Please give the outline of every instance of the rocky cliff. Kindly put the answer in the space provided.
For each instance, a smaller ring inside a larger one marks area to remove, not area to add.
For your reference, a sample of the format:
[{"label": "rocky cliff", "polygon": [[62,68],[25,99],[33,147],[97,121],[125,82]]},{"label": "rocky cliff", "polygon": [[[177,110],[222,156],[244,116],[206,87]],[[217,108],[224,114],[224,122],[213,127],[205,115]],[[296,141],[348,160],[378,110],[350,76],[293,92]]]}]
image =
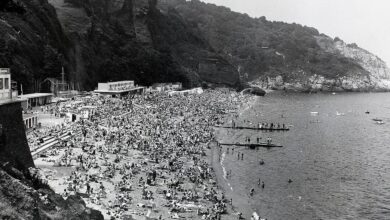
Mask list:
[{"label": "rocky cliff", "polygon": [[200,59],[210,56],[215,56],[223,60],[200,34],[189,28],[184,19],[174,10],[160,11],[157,7],[158,2],[151,0],[139,0],[135,1],[129,0],[118,0],[114,1],[94,0],[89,1],[83,0],[49,0],[51,4],[55,6],[59,19],[63,26],[65,32],[74,44],[73,55],[76,62],[76,81],[81,83],[86,89],[93,89],[99,81],[134,79],[138,84],[149,85],[155,82],[166,82],[179,81],[188,87],[199,85],[204,81],[220,84],[234,85],[239,81],[237,69],[228,64],[229,71],[224,72],[224,78],[214,78],[199,74],[198,67]]},{"label": "rocky cliff", "polygon": [[390,90],[390,85],[388,81],[388,69],[385,63],[374,55],[352,44],[348,45],[338,39],[334,40],[313,28],[296,24],[290,24],[282,22],[269,21],[264,17],[252,18],[245,14],[236,13],[224,7],[204,3],[198,0],[161,0],[161,8],[167,8],[172,7],[182,15],[192,27],[200,30],[213,48],[232,63],[239,68],[241,79],[254,85],[276,89],[288,89],[300,91],[316,91],[320,90],[331,91],[375,91]]}]

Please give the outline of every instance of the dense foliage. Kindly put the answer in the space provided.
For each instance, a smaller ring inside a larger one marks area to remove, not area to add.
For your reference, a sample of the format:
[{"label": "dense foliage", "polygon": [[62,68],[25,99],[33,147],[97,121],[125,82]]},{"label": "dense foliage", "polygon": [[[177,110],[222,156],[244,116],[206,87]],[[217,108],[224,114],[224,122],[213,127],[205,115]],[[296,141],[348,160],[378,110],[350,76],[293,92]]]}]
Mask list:
[{"label": "dense foliage", "polygon": [[212,46],[219,52],[229,59],[238,66],[241,66],[241,73],[248,76],[249,80],[261,76],[267,76],[282,75],[285,80],[299,78],[300,76],[292,74],[292,72],[298,72],[310,75],[316,74],[325,76],[329,78],[336,78],[347,75],[351,72],[364,72],[362,68],[355,62],[339,54],[334,54],[326,52],[320,48],[316,41],[316,37],[321,34],[315,29],[297,24],[289,24],[282,22],[273,22],[269,21],[264,17],[256,18],[252,18],[247,15],[234,12],[227,8],[205,3],[198,0],[187,1],[185,0],[164,1],[163,7],[174,7],[181,15],[187,19],[194,29],[200,29]]},{"label": "dense foliage", "polygon": [[67,55],[67,49],[70,44],[67,38],[62,31],[61,26],[57,19],[51,19],[56,17],[55,10],[46,2],[10,0],[0,2],[0,67],[9,67],[12,71],[12,80],[19,82],[19,89],[22,84],[25,92],[33,92],[37,82],[47,77],[53,77],[58,75],[61,71],[61,65],[68,66],[69,58]]}]

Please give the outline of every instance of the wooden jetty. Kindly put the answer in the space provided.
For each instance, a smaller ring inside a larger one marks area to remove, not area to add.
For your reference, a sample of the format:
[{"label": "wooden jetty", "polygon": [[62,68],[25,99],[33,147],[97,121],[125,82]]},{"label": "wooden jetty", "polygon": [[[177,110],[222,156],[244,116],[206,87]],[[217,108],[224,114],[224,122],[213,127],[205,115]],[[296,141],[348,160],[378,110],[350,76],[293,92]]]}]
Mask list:
[{"label": "wooden jetty", "polygon": [[220,145],[229,146],[241,146],[248,147],[252,149],[254,149],[260,147],[269,148],[273,148],[277,147],[279,148],[284,146],[280,145],[269,143],[271,144],[264,142],[260,143],[256,143],[258,144],[252,143],[245,144],[239,143],[220,143]]},{"label": "wooden jetty", "polygon": [[238,126],[232,127],[234,126],[214,126],[220,128],[234,129],[241,130],[246,129],[250,130],[267,131],[288,131],[291,129],[287,128],[270,128],[260,127],[262,128],[258,127],[250,127]]}]

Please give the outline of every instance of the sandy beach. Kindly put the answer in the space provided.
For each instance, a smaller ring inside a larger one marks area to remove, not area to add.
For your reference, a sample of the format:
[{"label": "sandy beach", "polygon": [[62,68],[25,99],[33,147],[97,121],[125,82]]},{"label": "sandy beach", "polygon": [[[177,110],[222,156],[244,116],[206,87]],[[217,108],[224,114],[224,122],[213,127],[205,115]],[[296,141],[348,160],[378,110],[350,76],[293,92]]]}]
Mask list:
[{"label": "sandy beach", "polygon": [[[80,195],[89,207],[100,210],[106,219],[237,219],[239,210],[231,207],[229,202],[237,203],[234,198],[229,197],[223,181],[226,177],[220,166],[219,149],[215,137],[213,125],[227,123],[233,117],[238,117],[239,111],[248,107],[253,97],[224,89],[211,91],[206,90],[203,94],[173,97],[169,97],[164,94],[157,94],[129,99],[119,99],[96,97],[81,98],[63,103],[52,108],[60,114],[66,112],[77,112],[78,106],[99,104],[97,115],[71,124],[67,128],[81,133],[45,152],[43,157],[36,158],[35,163],[50,186],[64,197],[74,194]],[[30,139],[36,141],[36,137]]]}]

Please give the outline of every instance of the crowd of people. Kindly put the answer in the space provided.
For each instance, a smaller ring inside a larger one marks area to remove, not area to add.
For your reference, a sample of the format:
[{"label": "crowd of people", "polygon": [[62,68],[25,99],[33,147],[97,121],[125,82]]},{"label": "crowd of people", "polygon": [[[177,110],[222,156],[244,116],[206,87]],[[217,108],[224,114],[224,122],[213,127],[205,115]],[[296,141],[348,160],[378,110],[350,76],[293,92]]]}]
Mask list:
[{"label": "crowd of people", "polygon": [[[216,184],[210,160],[206,156],[209,151],[210,142],[214,141],[213,125],[223,124],[226,115],[237,110],[247,97],[224,89],[210,91],[206,90],[203,94],[180,95],[171,97],[164,93],[133,95],[117,98],[93,95],[84,97],[78,97],[66,102],[45,108],[45,110],[61,117],[70,112],[75,114],[80,106],[97,106],[96,111],[87,118],[80,118],[74,122],[68,122],[66,126],[72,131],[73,136],[45,153],[56,158],[54,162],[56,166],[72,167],[70,175],[48,182],[61,188],[64,197],[77,193],[81,195],[88,204],[102,211],[107,218],[120,219],[127,215],[153,217],[159,219],[190,217],[206,219],[221,219],[221,216],[227,213],[227,205],[230,200],[226,199]],[[49,132],[37,130],[30,141],[35,141]]]}]

